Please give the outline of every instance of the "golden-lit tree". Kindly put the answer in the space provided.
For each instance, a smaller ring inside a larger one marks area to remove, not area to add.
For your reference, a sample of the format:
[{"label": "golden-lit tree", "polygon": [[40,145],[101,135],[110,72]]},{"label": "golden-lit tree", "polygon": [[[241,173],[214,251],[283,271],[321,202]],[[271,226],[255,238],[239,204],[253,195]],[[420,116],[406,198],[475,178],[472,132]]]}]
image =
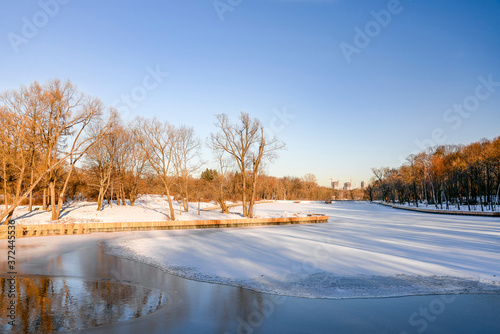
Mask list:
[{"label": "golden-lit tree", "polygon": [[[52,219],[57,221],[63,203],[68,183],[75,164],[94,143],[99,140],[100,136],[90,136],[86,131],[89,125],[98,120],[103,114],[103,105],[98,99],[86,96],[78,92],[75,86],[70,82],[62,82],[58,80],[52,80],[42,86],[36,82],[27,87],[5,92],[0,95],[0,107],[2,111],[2,147],[4,188],[6,188],[7,171],[10,167],[10,179],[15,179],[14,192],[14,198],[0,215],[0,220],[11,217],[16,207],[25,199],[32,196],[32,191],[42,182],[47,183],[50,190]],[[59,194],[56,194],[56,183],[61,182]]]},{"label": "golden-lit tree", "polygon": [[161,181],[164,187],[168,200],[170,212],[170,219],[175,221],[175,216],[171,194],[172,181],[175,174],[174,164],[176,132],[174,126],[167,122],[163,122],[156,119],[146,119],[138,116],[131,125],[131,129],[134,135],[134,139],[141,148],[151,168],[155,171],[157,176]]},{"label": "golden-lit tree", "polygon": [[500,136],[492,140],[485,139],[466,145],[444,145],[431,148],[407,159],[407,163],[396,169],[383,168],[377,169],[372,169],[376,178],[370,189],[372,197],[387,201],[412,203],[417,206],[421,203],[443,209],[455,205],[459,211],[465,206],[470,210],[478,208],[482,210],[498,210],[500,186]]}]

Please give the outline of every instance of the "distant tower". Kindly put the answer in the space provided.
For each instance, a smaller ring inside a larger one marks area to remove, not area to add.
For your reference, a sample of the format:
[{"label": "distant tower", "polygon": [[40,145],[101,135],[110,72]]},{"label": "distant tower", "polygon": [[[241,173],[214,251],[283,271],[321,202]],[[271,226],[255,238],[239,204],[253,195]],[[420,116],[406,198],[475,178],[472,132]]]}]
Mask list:
[{"label": "distant tower", "polygon": [[361,181],[361,186],[360,184],[361,189],[365,189],[365,181]]},{"label": "distant tower", "polygon": [[351,190],[351,182],[345,182],[344,185],[343,190]]},{"label": "distant tower", "polygon": [[338,190],[339,188],[339,180],[335,181],[331,181],[331,185],[333,190]]}]

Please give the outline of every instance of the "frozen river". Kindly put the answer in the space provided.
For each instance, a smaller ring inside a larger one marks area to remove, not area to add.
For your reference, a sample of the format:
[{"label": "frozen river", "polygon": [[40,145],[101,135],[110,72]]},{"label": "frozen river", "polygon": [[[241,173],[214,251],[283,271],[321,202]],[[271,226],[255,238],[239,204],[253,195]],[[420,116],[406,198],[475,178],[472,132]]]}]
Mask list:
[{"label": "frozen river", "polygon": [[487,292],[491,290],[500,290],[500,218],[437,215],[398,210],[375,204],[346,202],[338,202],[331,205],[318,202],[303,202],[299,204],[288,202],[257,205],[256,214],[264,216],[308,212],[324,214],[330,216],[329,223],[255,228],[164,231],[155,231],[140,233],[103,243],[111,254],[147,263],[179,276],[208,282],[229,284],[248,288],[262,292],[293,296],[317,298],[361,298],[433,294],[440,293]]},{"label": "frozen river", "polygon": [[[275,295],[234,286],[195,281],[172,275],[147,264],[106,254],[99,245],[110,240],[112,244],[121,244],[124,240],[146,242],[145,235],[151,236],[152,232],[138,233],[96,234],[82,236],[52,237],[21,239],[17,240],[17,281],[19,286],[23,280],[48,277],[71,288],[78,287],[80,294],[91,294],[93,298],[84,299],[90,304],[94,301],[102,304],[102,293],[95,293],[105,288],[117,294],[109,302],[108,308],[125,303],[124,296],[135,299],[135,303],[127,301],[132,309],[135,304],[137,314],[126,308],[120,310],[109,323],[96,328],[83,328],[92,326],[83,315],[68,315],[74,321],[66,324],[65,330],[81,333],[324,333],[500,333],[500,295],[491,290],[488,294],[439,294],[390,298],[318,299]],[[408,213],[362,204],[349,203],[323,209],[334,211],[331,223],[312,226],[296,226],[243,229],[238,232],[234,229],[215,231],[174,231],[173,236],[193,234],[198,246],[202,246],[201,240],[205,238],[208,245],[216,238],[241,237],[238,233],[250,238],[246,233],[257,232],[263,238],[271,238],[277,243],[283,242],[276,233],[285,233],[294,238],[298,232],[312,237],[311,229],[333,229],[338,235],[343,224],[346,231],[356,228],[357,221],[367,216],[367,211],[373,210],[373,223],[379,217],[394,224],[404,216],[422,220],[422,224],[411,228],[415,234],[407,235],[407,239],[423,239],[421,229],[433,227],[434,232],[421,242],[433,244],[437,238],[445,238],[435,219],[441,219],[441,224],[453,224],[457,230],[446,242],[452,247],[461,240],[476,253],[482,256],[476,265],[470,255],[461,263],[471,272],[490,265],[488,259],[498,253],[498,245],[487,243],[498,237],[494,221],[478,219],[468,225],[462,217],[446,222],[448,218]],[[202,273],[203,266],[193,267],[191,272],[216,281],[223,277],[215,270]],[[437,261],[445,257],[456,267],[459,257],[451,253],[436,255]],[[169,246],[183,254],[183,249],[174,239]],[[220,269],[231,265],[228,259],[222,259]],[[28,315],[18,312],[15,319],[20,322]],[[179,258],[171,257],[177,266],[182,265],[179,259],[188,259],[184,256]],[[391,233],[386,230],[387,248],[391,243]],[[352,243],[353,235],[347,234],[343,241]],[[368,251],[376,244],[367,242],[364,251]],[[2,272],[7,273],[6,262],[0,262]],[[15,333],[3,322],[2,330]],[[23,333],[30,328],[28,324],[16,332]],[[203,251],[209,260],[212,254],[208,248]],[[55,320],[47,317],[38,319],[47,323]],[[309,289],[309,293],[325,291],[323,285],[320,290]],[[364,231],[360,231],[359,238],[367,234],[368,225]],[[411,252],[400,246],[400,254]],[[6,242],[2,239],[2,251],[6,249]],[[246,245],[240,242],[239,254]],[[187,273],[186,268],[178,267],[180,271]],[[318,262],[323,271],[328,268]],[[80,279],[87,285],[76,284]],[[374,238],[379,238],[374,227]],[[292,284],[295,293],[300,290]],[[166,255],[175,254],[167,249]],[[186,247],[193,247],[193,243],[187,243]],[[158,307],[150,308],[155,301]],[[228,246],[221,246],[221,253]],[[288,265],[289,258],[282,259]],[[464,231],[466,225],[471,231]],[[246,261],[256,261],[253,257]],[[56,330],[54,326],[44,326]]]}]

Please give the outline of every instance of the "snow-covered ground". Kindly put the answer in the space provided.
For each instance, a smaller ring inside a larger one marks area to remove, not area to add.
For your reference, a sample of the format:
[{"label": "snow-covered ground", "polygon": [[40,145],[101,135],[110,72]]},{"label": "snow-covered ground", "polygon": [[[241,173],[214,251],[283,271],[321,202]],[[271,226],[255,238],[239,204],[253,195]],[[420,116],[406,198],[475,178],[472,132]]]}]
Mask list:
[{"label": "snow-covered ground", "polygon": [[[155,221],[163,221],[169,219],[169,213],[168,200],[166,196],[154,195],[143,195],[137,199],[134,205],[121,206],[115,204],[111,207],[106,204],[101,211],[97,211],[97,204],[94,202],[74,202],[64,205],[59,223],[69,222],[80,223],[115,222],[132,222]],[[198,216],[198,203],[189,203],[189,212],[180,211],[180,204],[174,200],[173,205],[175,210],[176,220],[201,220],[224,219],[235,219],[242,218],[242,211],[241,207],[230,208],[230,215],[223,214],[219,211],[201,211]],[[29,212],[27,206],[21,206],[15,210],[14,218],[18,224],[46,224],[53,223],[50,212],[42,211],[40,207],[33,211]],[[301,215],[296,207],[292,207],[291,210],[281,212],[277,211],[265,211],[256,213],[255,217],[285,217],[297,215]],[[217,205],[213,202],[210,203],[200,202],[200,210]]]},{"label": "snow-covered ground", "polygon": [[315,202],[280,202],[271,204],[261,204],[256,207],[256,215],[274,217],[289,213],[321,212],[330,216],[330,222],[321,224],[224,229],[159,231],[124,233],[122,237],[106,241],[102,244],[109,253],[147,263],[180,276],[209,282],[235,285],[270,293],[317,298],[381,297],[441,293],[500,293],[500,218],[433,215],[407,211],[396,211],[390,208],[364,202],[337,202],[330,204]]}]

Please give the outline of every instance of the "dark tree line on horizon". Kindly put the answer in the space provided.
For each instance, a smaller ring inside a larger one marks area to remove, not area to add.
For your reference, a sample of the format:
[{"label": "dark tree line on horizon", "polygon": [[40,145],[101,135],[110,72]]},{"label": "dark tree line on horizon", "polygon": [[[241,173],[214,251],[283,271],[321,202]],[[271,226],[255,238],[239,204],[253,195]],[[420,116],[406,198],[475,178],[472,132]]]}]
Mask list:
[{"label": "dark tree line on horizon", "polygon": [[485,139],[466,145],[446,145],[438,146],[408,157],[406,162],[398,168],[372,168],[374,179],[367,189],[367,194],[370,200],[381,200],[386,202],[406,204],[415,206],[424,205],[442,209],[454,206],[459,210],[499,210],[500,174],[500,136],[492,140]]}]

